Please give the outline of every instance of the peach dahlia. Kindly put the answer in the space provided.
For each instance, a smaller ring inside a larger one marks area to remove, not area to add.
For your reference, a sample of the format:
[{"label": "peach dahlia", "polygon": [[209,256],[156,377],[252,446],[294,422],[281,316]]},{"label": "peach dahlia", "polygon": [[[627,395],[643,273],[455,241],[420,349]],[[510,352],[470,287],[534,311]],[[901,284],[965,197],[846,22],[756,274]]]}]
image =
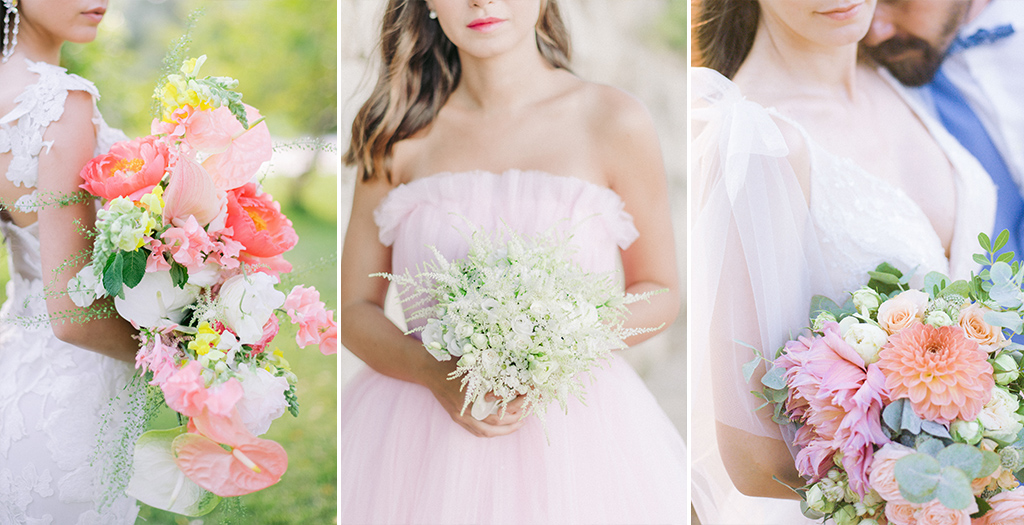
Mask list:
[{"label": "peach dahlia", "polygon": [[953,419],[974,420],[990,397],[994,383],[992,366],[986,361],[987,353],[979,347],[978,343],[966,337],[964,331],[958,326],[935,327],[917,322],[891,336],[881,351],[878,365],[885,376],[885,386],[889,389],[891,399],[908,398],[918,415],[925,419],[948,424]]}]

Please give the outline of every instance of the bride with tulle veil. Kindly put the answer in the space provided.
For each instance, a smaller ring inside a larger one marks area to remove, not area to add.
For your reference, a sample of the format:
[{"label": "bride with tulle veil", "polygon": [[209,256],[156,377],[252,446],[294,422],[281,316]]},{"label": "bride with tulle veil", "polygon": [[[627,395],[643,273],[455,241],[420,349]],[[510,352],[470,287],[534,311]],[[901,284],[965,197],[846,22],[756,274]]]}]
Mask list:
[{"label": "bride with tulle veil", "polygon": [[752,395],[761,373],[749,383],[743,379],[742,367],[754,357],[749,345],[771,354],[806,325],[812,295],[824,295],[842,303],[838,294],[867,284],[867,272],[886,260],[918,280],[932,270],[960,279],[979,269],[972,259],[978,233],[991,231],[995,204],[995,187],[978,163],[882,69],[858,57],[858,42],[868,30],[876,2],[701,0],[695,7],[695,45],[704,67],[691,70],[692,254],[691,341],[694,393],[713,393],[714,404],[692,405],[692,503],[702,523],[814,523],[801,514],[794,488],[805,485],[794,468],[793,453],[768,410],[753,410],[763,402]]}]

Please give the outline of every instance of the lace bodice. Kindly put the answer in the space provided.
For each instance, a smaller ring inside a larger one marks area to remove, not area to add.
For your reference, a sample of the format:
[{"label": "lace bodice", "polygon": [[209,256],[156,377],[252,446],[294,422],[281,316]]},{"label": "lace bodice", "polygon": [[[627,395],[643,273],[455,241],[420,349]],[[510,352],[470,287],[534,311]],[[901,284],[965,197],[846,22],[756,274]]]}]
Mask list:
[{"label": "lace bodice", "polygon": [[[138,511],[134,501],[122,493],[130,471],[130,448],[141,432],[144,391],[126,386],[133,373],[132,365],[63,343],[54,336],[48,320],[41,267],[38,222],[22,228],[0,217],[0,229],[8,250],[10,277],[6,290],[7,300],[0,309],[0,522],[4,524],[132,524]],[[90,82],[53,65],[28,61],[28,69],[39,77],[15,99],[15,109],[0,118],[0,154],[12,155],[6,178],[17,187],[35,188],[38,180],[39,157],[55,146],[44,139],[47,127],[61,118],[69,91],[87,91],[95,101],[99,94]],[[123,133],[107,126],[94,104],[93,119],[97,140],[96,154],[104,153],[114,142],[125,139]],[[18,199],[14,206],[23,211],[35,211],[35,191]]]}]

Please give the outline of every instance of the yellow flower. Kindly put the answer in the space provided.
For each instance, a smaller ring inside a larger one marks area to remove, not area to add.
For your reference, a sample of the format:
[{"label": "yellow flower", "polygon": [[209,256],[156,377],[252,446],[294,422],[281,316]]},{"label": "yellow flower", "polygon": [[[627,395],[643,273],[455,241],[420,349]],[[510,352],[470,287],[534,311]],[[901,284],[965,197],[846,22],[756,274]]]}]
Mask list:
[{"label": "yellow flower", "polygon": [[195,339],[188,344],[188,349],[195,351],[199,356],[204,355],[210,352],[211,348],[216,346],[220,340],[220,335],[210,327],[209,323],[204,322],[199,325]]},{"label": "yellow flower", "polygon": [[140,201],[149,212],[154,215],[161,215],[165,203],[162,198],[163,190],[162,186],[156,185],[151,192],[141,197]]}]

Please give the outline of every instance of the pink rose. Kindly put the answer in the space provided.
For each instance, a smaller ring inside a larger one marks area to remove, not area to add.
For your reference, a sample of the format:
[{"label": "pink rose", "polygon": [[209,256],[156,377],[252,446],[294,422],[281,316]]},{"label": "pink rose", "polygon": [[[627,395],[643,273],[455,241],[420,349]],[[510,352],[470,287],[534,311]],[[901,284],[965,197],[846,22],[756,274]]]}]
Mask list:
[{"label": "pink rose", "polygon": [[918,521],[917,517],[921,509],[920,506],[908,503],[898,503],[888,502],[885,507],[885,516],[892,525],[918,525]]},{"label": "pink rose", "polygon": [[921,319],[928,302],[928,295],[918,290],[907,290],[884,302],[879,307],[877,317],[879,325],[891,335],[911,325],[916,321]]},{"label": "pink rose", "polygon": [[136,200],[149,191],[162,180],[168,164],[168,148],[161,140],[154,136],[147,136],[130,141],[120,142],[113,145],[108,153],[92,159],[82,170],[80,175],[86,181],[79,186],[93,195],[109,200],[119,197],[126,197]]},{"label": "pink rose", "polygon": [[907,503],[903,498],[896,480],[894,471],[896,461],[915,452],[915,450],[894,442],[887,444],[875,453],[869,475],[870,485],[886,502]]},{"label": "pink rose", "polygon": [[1004,491],[987,500],[993,508],[980,519],[976,521],[976,525],[1018,525],[1024,523],[1024,487],[1019,487],[1011,491]]},{"label": "pink rose", "polygon": [[989,353],[993,352],[1005,346],[1006,341],[1000,328],[991,325],[984,321],[984,315],[992,310],[977,303],[961,308],[958,324],[964,331],[967,337],[978,342],[981,347]]},{"label": "pink rose", "polygon": [[972,501],[971,506],[966,509],[958,510],[953,510],[946,507],[936,499],[923,505],[918,516],[918,525],[971,525],[970,514],[978,511],[976,503]]}]

